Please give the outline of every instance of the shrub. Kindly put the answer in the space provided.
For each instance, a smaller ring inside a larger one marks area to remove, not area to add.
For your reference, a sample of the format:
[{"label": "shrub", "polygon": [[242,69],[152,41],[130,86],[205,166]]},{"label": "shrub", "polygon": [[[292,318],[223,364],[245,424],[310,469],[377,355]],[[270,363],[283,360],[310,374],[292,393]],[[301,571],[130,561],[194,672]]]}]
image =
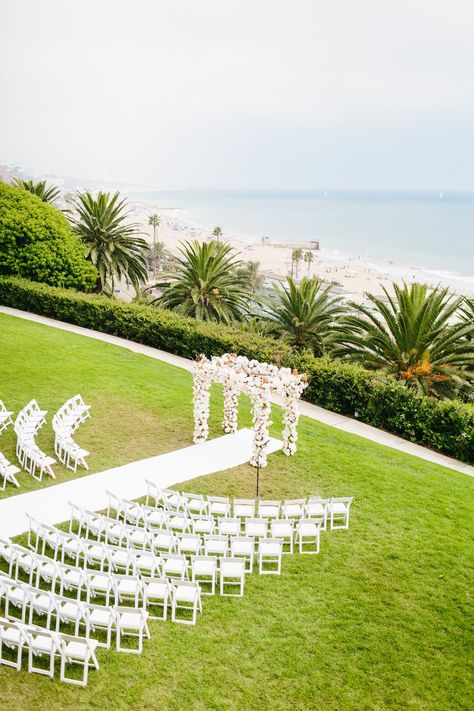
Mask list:
[{"label": "shrub", "polygon": [[467,462],[474,462],[474,407],[457,401],[441,401],[417,394],[389,376],[366,371],[361,366],[332,361],[327,358],[318,359],[307,353],[295,355],[286,344],[276,340],[216,324],[200,322],[165,310],[136,304],[126,304],[95,295],[89,295],[29,282],[23,279],[0,277],[0,303],[16,308],[37,313],[81,326],[123,337],[190,358],[202,353],[209,355],[226,352],[237,352],[252,358],[298,368],[308,374],[309,383],[304,399],[336,412],[356,417],[362,421],[423,445],[428,446]]},{"label": "shrub", "polygon": [[83,246],[73,234],[67,220],[60,211],[26,190],[0,182],[0,274],[20,275],[39,282],[86,291],[92,290],[98,277],[95,268],[85,259]]}]

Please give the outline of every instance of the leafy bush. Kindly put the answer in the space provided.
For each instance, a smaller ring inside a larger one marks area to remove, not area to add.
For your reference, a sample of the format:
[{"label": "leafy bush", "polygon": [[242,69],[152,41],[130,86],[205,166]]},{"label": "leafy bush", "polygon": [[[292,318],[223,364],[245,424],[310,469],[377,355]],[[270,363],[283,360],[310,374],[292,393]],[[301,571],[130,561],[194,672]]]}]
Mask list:
[{"label": "leafy bush", "polygon": [[0,274],[20,275],[39,282],[86,291],[92,290],[98,277],[95,268],[85,259],[83,246],[73,234],[68,222],[61,212],[26,190],[0,182]]},{"label": "leafy bush", "polygon": [[326,358],[318,359],[307,353],[295,355],[286,344],[276,340],[211,323],[199,322],[165,310],[134,304],[126,304],[95,295],[88,295],[29,282],[23,279],[1,277],[0,282],[0,303],[16,308],[37,313],[85,327],[123,337],[190,358],[202,353],[209,355],[226,352],[236,352],[261,360],[298,368],[308,374],[309,383],[304,399],[336,412],[356,417],[362,421],[423,445],[428,446],[467,462],[474,462],[474,410],[472,406],[455,401],[441,402],[433,398],[419,395],[388,375],[370,373],[360,366],[332,361]]}]

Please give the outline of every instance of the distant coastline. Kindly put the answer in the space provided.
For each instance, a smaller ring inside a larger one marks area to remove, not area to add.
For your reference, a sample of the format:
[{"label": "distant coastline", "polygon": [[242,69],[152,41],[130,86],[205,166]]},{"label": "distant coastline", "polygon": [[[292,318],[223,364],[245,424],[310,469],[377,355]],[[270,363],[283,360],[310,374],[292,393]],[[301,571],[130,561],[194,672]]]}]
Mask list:
[{"label": "distant coastline", "polygon": [[[313,193],[289,191],[181,191],[128,192],[134,206],[136,216],[151,239],[151,229],[146,225],[148,214],[159,212],[161,223],[158,239],[165,242],[173,250],[182,239],[208,239],[214,225],[221,225],[226,239],[242,252],[242,259],[261,262],[261,269],[284,277],[290,270],[292,249],[298,246],[310,250],[318,240],[322,249],[314,252],[315,259],[310,271],[330,281],[337,282],[350,298],[363,299],[365,291],[381,293],[380,284],[388,285],[393,281],[420,281],[433,285],[442,284],[459,294],[474,295],[474,193],[443,193],[442,199],[433,194],[382,193],[338,193],[324,197],[324,193]],[[306,267],[300,266],[300,275],[306,273]]]}]

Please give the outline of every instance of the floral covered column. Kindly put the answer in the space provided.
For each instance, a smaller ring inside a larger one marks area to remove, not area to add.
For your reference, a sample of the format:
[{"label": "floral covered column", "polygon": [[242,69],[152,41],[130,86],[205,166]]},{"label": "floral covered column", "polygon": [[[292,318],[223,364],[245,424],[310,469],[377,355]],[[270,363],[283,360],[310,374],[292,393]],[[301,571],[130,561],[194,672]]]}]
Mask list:
[{"label": "floral covered column", "polygon": [[297,370],[290,375],[293,377],[282,377],[282,384],[281,393],[283,401],[283,451],[285,455],[291,456],[295,454],[297,450],[297,438],[298,440],[297,426],[300,415],[298,402],[304,389],[307,385],[305,374],[297,378]]},{"label": "floral covered column", "polygon": [[269,428],[271,424],[270,418],[271,412],[271,389],[265,386],[253,386],[248,392],[252,403],[253,421],[254,436],[253,443],[253,450],[250,462],[251,466],[263,468],[267,465],[266,444],[269,439]]},{"label": "floral covered column", "polygon": [[194,420],[194,429],[193,442],[197,444],[206,441],[209,433],[208,422],[210,407],[210,398],[211,372],[210,363],[206,357],[202,354],[195,362],[193,372],[194,381],[193,386]]},{"label": "floral covered column", "polygon": [[240,385],[238,377],[233,371],[228,371],[224,383],[224,402],[223,421],[222,423],[223,429],[226,434],[235,433],[238,427],[238,399],[240,391]]}]

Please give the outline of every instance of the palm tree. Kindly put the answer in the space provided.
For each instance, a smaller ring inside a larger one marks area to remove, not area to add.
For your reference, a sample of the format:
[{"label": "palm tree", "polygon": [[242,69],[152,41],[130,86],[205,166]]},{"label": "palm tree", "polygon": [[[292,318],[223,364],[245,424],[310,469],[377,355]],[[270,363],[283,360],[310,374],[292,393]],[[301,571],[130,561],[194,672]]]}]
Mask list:
[{"label": "palm tree", "polygon": [[43,202],[51,204],[55,202],[60,196],[60,190],[54,186],[47,187],[46,181],[35,182],[16,178],[11,183],[16,187],[26,190],[40,198]]},{"label": "palm tree", "polygon": [[292,252],[292,260],[291,277],[293,277],[293,272],[296,280],[298,280],[299,264],[303,256],[303,253],[301,248],[295,248]]},{"label": "palm tree", "polygon": [[306,262],[307,266],[307,277],[310,278],[310,271],[311,265],[314,260],[314,256],[312,251],[306,251],[304,254],[304,261]]},{"label": "palm tree", "polygon": [[164,289],[163,295],[154,301],[159,305],[203,321],[215,321],[227,323],[240,318],[247,309],[249,298],[249,291],[239,283],[236,273],[243,263],[236,258],[236,252],[228,245],[214,240],[208,243],[188,242],[181,245],[177,259],[177,266],[167,279],[157,283],[156,287]]},{"label": "palm tree", "polygon": [[[156,231],[160,224],[160,220],[159,216],[155,213],[149,217],[148,224],[152,226],[153,228],[153,246],[157,245],[156,244]],[[155,274],[156,272],[156,262],[153,262],[153,270]]]},{"label": "palm tree", "polygon": [[223,232],[221,228],[222,227],[216,226],[212,232],[213,237],[214,237],[218,242],[223,235]]},{"label": "palm tree", "polygon": [[253,295],[263,286],[264,280],[264,276],[259,272],[260,262],[256,261],[247,261],[237,271],[238,277],[243,281],[251,294]]},{"label": "palm tree", "polygon": [[147,258],[148,246],[145,240],[139,236],[139,224],[127,222],[126,201],[121,199],[118,191],[113,195],[99,192],[95,199],[89,191],[78,194],[70,204],[76,209],[70,218],[74,230],[86,246],[86,256],[98,269],[99,275],[95,290],[101,292],[114,287],[115,279],[124,279],[132,284],[138,293],[140,286],[147,278]]},{"label": "palm tree", "polygon": [[166,251],[165,243],[159,241],[154,243],[149,249],[147,256],[147,261],[150,268],[153,268],[155,274],[161,267],[163,262],[170,256],[167,250]]},{"label": "palm tree", "polygon": [[342,308],[339,297],[331,297],[330,292],[331,286],[323,287],[321,280],[303,278],[299,284],[289,276],[285,287],[274,287],[276,301],[268,306],[268,316],[274,323],[275,330],[297,350],[311,349],[318,356],[322,355],[326,348],[326,343],[332,331],[335,321],[342,312]]},{"label": "palm tree", "polygon": [[[465,297],[464,302],[460,308],[460,313],[461,319],[464,323],[469,324],[474,323],[474,298]],[[472,340],[474,339],[474,332],[470,332],[467,337]]]},{"label": "palm tree", "polygon": [[367,294],[371,307],[353,303],[354,314],[345,316],[338,325],[333,354],[338,357],[360,363],[369,369],[386,371],[422,393],[438,396],[448,396],[470,388],[474,375],[474,352],[468,339],[474,332],[474,323],[453,320],[463,300],[449,296],[447,289],[437,288],[430,291],[425,284],[393,284],[394,296],[384,286],[385,299]]}]

